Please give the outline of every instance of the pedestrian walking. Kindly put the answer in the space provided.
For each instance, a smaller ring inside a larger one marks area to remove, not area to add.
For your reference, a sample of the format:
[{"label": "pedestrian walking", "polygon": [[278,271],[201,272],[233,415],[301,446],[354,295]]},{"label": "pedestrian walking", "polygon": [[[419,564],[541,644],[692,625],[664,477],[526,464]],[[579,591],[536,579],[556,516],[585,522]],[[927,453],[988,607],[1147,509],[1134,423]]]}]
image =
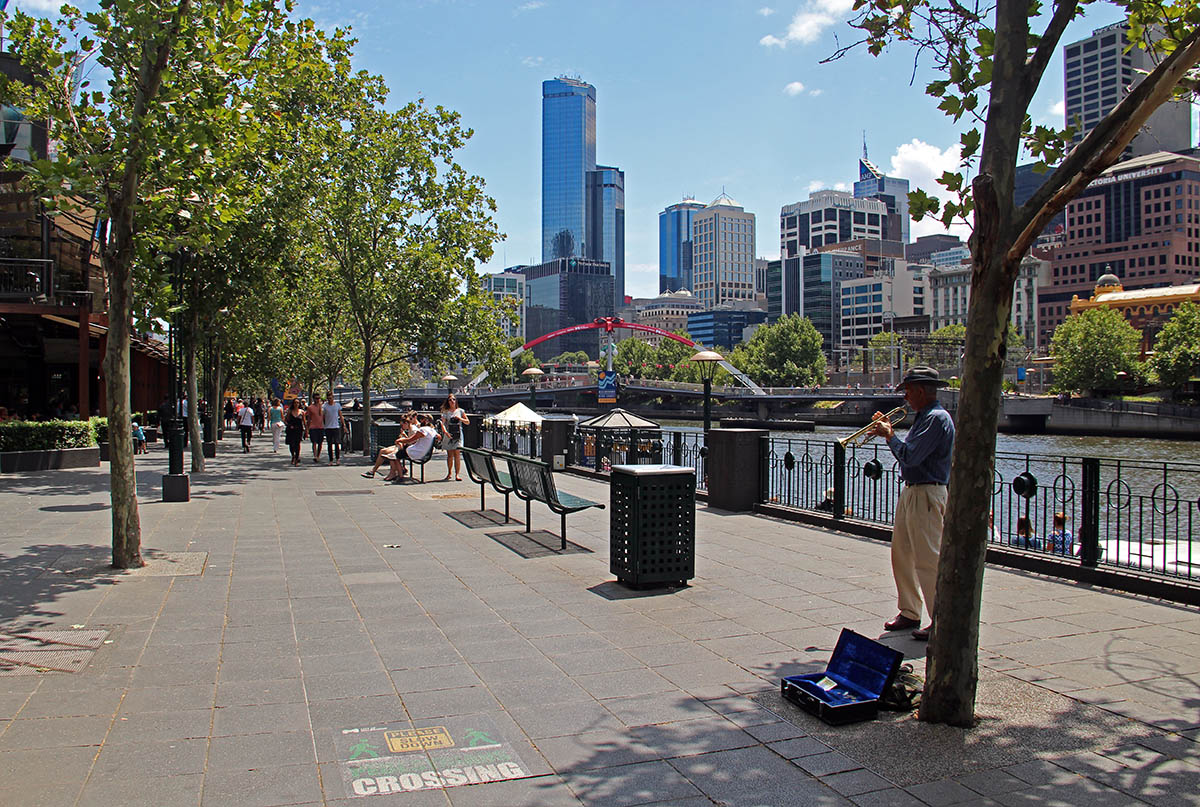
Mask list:
[{"label": "pedestrian walking", "polygon": [[241,438],[243,453],[249,453],[254,427],[255,411],[252,406],[246,405],[238,412],[238,421]]},{"label": "pedestrian walking", "polygon": [[291,454],[291,464],[295,466],[300,465],[300,454],[305,428],[304,414],[299,404],[299,400],[294,398],[285,417],[285,438]]},{"label": "pedestrian walking", "polygon": [[226,399],[224,410],[225,429],[232,429],[236,427],[235,416],[236,413],[232,399]]},{"label": "pedestrian walking", "polygon": [[307,431],[312,447],[314,463],[319,462],[324,436],[324,418],[319,398],[315,397],[305,411]]},{"label": "pedestrian walking", "polygon": [[[892,569],[898,595],[899,614],[884,624],[885,631],[912,629],[913,638],[927,640],[932,628],[938,563],[955,433],[953,421],[937,400],[937,388],[947,385],[932,367],[917,366],[910,369],[896,389],[903,391],[906,403],[917,413],[905,439],[896,436],[891,423],[877,411],[872,433],[885,439],[900,468],[904,488],[897,503],[891,545]],[[921,628],[922,599],[931,623]]]},{"label": "pedestrian walking", "polygon": [[268,425],[271,431],[273,444],[273,451],[277,454],[284,426],[283,422],[284,416],[284,411],[279,399],[275,398],[268,413]]},{"label": "pedestrian walking", "polygon": [[343,420],[340,403],[335,402],[333,392],[329,391],[326,397],[326,402],[322,407],[324,435],[328,445],[328,459],[330,465],[340,465],[340,446]]}]

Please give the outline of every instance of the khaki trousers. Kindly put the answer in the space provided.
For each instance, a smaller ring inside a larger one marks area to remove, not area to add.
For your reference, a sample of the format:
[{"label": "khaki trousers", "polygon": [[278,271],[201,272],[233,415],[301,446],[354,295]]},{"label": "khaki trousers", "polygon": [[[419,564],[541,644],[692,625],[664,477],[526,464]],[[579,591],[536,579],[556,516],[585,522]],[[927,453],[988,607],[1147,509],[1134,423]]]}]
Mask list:
[{"label": "khaki trousers", "polygon": [[891,544],[891,558],[893,574],[897,589],[899,612],[908,618],[920,621],[922,613],[922,597],[931,620],[933,615],[939,554],[947,496],[947,487],[943,485],[917,485],[904,487],[898,501]]}]

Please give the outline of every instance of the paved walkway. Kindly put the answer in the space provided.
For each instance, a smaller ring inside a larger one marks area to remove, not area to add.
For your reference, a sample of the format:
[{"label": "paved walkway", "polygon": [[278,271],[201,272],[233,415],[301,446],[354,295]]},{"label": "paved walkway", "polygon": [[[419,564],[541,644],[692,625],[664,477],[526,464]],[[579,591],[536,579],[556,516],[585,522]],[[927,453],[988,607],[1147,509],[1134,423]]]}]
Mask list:
[{"label": "paved walkway", "polygon": [[[776,695],[779,675],[822,669],[843,626],[874,637],[895,610],[886,545],[778,521],[700,508],[697,515],[697,577],[687,589],[635,593],[615,584],[607,566],[607,510],[569,517],[570,552],[561,555],[519,535],[519,528],[475,520],[479,489],[468,482],[394,486],[360,478],[361,463],[292,469],[261,440],[248,457],[227,440],[210,473],[193,478],[191,503],[161,504],[156,484],[166,465],[162,448],[141,459],[143,544],[165,555],[142,576],[98,574],[87,549],[103,554],[110,538],[106,472],[88,470],[0,478],[0,632],[80,628],[110,632],[77,673],[0,669],[0,804],[43,805],[537,805],[839,805],[1196,804],[1200,796],[1200,614],[1195,610],[989,567],[985,585],[979,727],[969,732],[926,725],[894,713],[868,724],[834,730],[784,705]],[[497,765],[390,775],[377,741],[383,737],[435,762],[438,728],[488,739]],[[534,506],[534,538],[557,550],[558,517]],[[605,484],[562,476],[563,489],[604,502]],[[168,575],[196,556],[171,553],[208,553],[203,574]],[[890,637],[921,670],[921,644]],[[388,793],[493,777],[517,779]],[[445,470],[438,457],[426,469],[432,481]]]}]

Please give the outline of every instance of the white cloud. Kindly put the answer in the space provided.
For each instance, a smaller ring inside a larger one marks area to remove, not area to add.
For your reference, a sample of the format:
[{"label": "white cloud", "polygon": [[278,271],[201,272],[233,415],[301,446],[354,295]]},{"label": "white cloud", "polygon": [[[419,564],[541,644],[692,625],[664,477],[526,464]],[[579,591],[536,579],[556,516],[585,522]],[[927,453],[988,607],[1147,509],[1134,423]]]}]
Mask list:
[{"label": "white cloud", "polygon": [[842,182],[831,184],[819,179],[808,182],[806,189],[809,194],[822,190],[850,191],[850,187],[848,183]]},{"label": "white cloud", "polygon": [[823,89],[817,88],[819,89],[814,89],[809,91],[809,95],[814,97],[819,96],[823,94]]},{"label": "white cloud", "polygon": [[783,36],[769,35],[760,38],[760,44],[766,47],[776,46],[782,48],[791,43],[810,44],[816,41],[825,30],[846,18],[853,8],[854,0],[806,0],[804,6],[796,13]]},{"label": "white cloud", "polygon": [[518,14],[535,10],[543,7],[547,4],[542,0],[530,0],[518,6],[514,12]]},{"label": "white cloud", "polygon": [[522,59],[522,64],[527,67],[532,68],[538,68],[543,64],[544,58],[540,56],[527,56]]},{"label": "white cloud", "polygon": [[768,7],[763,7],[758,10],[758,14],[764,17],[769,17],[775,13],[775,9]]},{"label": "white cloud", "polygon": [[785,86],[783,91],[790,96],[796,96],[800,94],[804,91],[805,87],[800,81],[794,81],[789,83]]},{"label": "white cloud", "polygon": [[1056,118],[1060,122],[1064,120],[1065,116],[1065,100],[1061,99],[1049,106],[1047,114],[1052,117]]},{"label": "white cloud", "polygon": [[24,10],[28,12],[49,14],[52,13],[57,13],[63,4],[63,0],[20,0],[17,4]]},{"label": "white cloud", "polygon": [[[909,142],[901,144],[891,158],[889,175],[909,179],[911,189],[920,189],[944,201],[954,200],[953,196],[935,180],[947,171],[956,172],[960,170],[960,146],[955,144],[943,150],[916,138]],[[923,221],[912,224],[912,237],[946,232],[940,222],[927,216]],[[948,231],[965,239],[970,235],[970,228],[961,222],[952,225]]]}]

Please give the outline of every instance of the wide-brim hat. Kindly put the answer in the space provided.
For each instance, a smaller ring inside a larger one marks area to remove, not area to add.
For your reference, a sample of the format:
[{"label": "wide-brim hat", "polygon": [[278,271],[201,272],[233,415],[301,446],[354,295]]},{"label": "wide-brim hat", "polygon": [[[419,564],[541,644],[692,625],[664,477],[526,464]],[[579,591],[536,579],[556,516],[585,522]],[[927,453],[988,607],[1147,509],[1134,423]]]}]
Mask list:
[{"label": "wide-brim hat", "polygon": [[902,390],[908,383],[919,383],[932,385],[936,387],[943,387],[948,385],[948,382],[941,380],[937,370],[930,367],[921,365],[910,368],[895,389]]}]

